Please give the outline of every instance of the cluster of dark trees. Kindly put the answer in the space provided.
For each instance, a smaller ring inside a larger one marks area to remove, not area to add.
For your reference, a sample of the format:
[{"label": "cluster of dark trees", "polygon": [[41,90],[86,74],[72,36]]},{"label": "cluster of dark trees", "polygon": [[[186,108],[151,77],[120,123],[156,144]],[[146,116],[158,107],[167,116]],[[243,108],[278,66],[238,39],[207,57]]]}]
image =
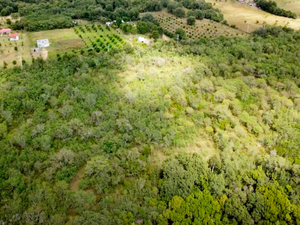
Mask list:
[{"label": "cluster of dark trees", "polygon": [[112,0],[110,1],[86,1],[82,0],[68,1],[59,1],[57,4],[51,1],[47,2],[41,1],[26,1],[21,0],[13,3],[15,7],[14,10],[9,10],[8,15],[16,11],[22,18],[20,21],[13,25],[13,28],[22,28],[31,31],[53,29],[65,27],[66,28],[73,26],[72,20],[77,19],[83,19],[95,21],[95,20],[103,22],[114,20],[118,18],[124,19],[125,21],[136,20],[139,18],[139,13],[144,11],[148,3],[136,3],[132,1],[123,0],[117,1]]},{"label": "cluster of dark trees", "polygon": [[[171,13],[180,18],[183,18],[187,16],[193,16],[197,19],[201,19],[200,20],[204,18],[213,20],[217,22],[219,22],[223,21],[223,15],[220,11],[219,9],[215,9],[213,8],[211,3],[207,3],[204,1],[198,1],[190,0],[188,1],[175,1],[177,2],[172,1],[168,1],[168,2],[164,4],[167,8],[168,12]],[[183,7],[189,9],[188,13],[186,15],[185,9]]]},{"label": "cluster of dark trees", "polygon": [[256,1],[257,7],[258,7],[265,11],[275,15],[296,19],[297,17],[296,13],[290,12],[292,11],[282,9],[278,7],[276,2],[272,1],[262,0],[258,0]]},{"label": "cluster of dark trees", "polygon": [[0,3],[0,16],[7,16],[18,11],[18,7],[16,1],[6,0],[1,0]]},{"label": "cluster of dark trees", "polygon": [[41,16],[38,17],[34,15],[30,15],[30,16],[23,18],[19,21],[17,21],[14,23],[12,23],[11,28],[14,30],[20,30],[25,29],[28,31],[34,31],[47,30],[56,29],[69,28],[74,26],[70,17],[62,15],[58,15],[54,17],[49,18],[47,15]]},{"label": "cluster of dark trees", "polygon": [[[198,1],[194,0],[184,1],[154,0],[154,1],[116,0],[111,0],[107,1],[103,0],[89,0],[88,2],[84,0],[79,0],[69,1],[65,0],[56,2],[52,1],[31,1],[23,0],[17,1],[7,0],[9,1],[1,0],[0,5],[0,14],[6,16],[15,13],[22,17],[21,20],[12,25],[12,29],[25,29],[29,31],[45,30],[61,28],[67,28],[73,26],[72,20],[77,19],[84,19],[94,21],[106,22],[113,20],[121,19],[125,21],[135,21],[140,19],[138,14],[145,12],[161,11],[163,8],[167,8],[169,12],[179,17],[193,16],[197,19],[207,18],[219,22],[223,21],[223,16],[219,10],[212,8],[211,4],[204,1]],[[183,7],[190,9],[187,16]]]},{"label": "cluster of dark trees", "polygon": [[142,34],[151,33],[151,37],[155,40],[156,40],[164,33],[163,29],[159,24],[158,20],[150,13],[146,13],[141,17],[141,21],[139,22],[137,22],[136,26],[131,25],[133,24],[127,23],[121,23],[119,26],[124,33],[127,34],[131,33],[132,34],[138,34],[136,33]]},{"label": "cluster of dark trees", "polygon": [[[255,32],[255,36],[243,39],[233,38],[201,39],[195,43],[158,42],[152,47],[120,50],[114,49],[108,53],[96,54],[92,52],[81,55],[70,53],[44,61],[38,58],[31,65],[25,64],[23,68],[1,69],[0,126],[0,222],[4,224],[101,224],[161,224],[298,224],[300,220],[300,133],[299,129],[300,107],[300,64],[299,60],[300,44],[300,33],[285,28],[267,27]],[[207,147],[192,147],[191,153],[185,143],[203,139],[211,141],[213,150],[204,156],[200,153]],[[129,68],[136,77],[130,81],[118,74],[125,74]],[[181,65],[183,70],[171,71],[177,65]],[[173,153],[181,146],[185,147],[181,153]]]}]

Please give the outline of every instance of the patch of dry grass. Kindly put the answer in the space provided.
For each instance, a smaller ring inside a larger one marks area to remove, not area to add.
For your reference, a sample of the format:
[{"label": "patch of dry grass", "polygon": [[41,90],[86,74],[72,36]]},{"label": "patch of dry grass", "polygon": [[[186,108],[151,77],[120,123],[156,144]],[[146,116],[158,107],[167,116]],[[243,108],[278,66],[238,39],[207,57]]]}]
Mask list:
[{"label": "patch of dry grass", "polygon": [[215,0],[206,0],[212,3],[215,7],[220,9],[224,16],[224,19],[228,21],[229,24],[234,24],[240,29],[247,32],[247,24],[249,24],[249,30],[250,32],[258,28],[263,26],[263,22],[270,25],[287,26],[296,30],[300,29],[300,20],[297,20],[284,17],[276,16],[263,11],[253,6],[252,7],[248,5],[233,1],[229,1],[225,2],[224,0],[216,2]]},{"label": "patch of dry grass", "polygon": [[289,10],[297,14],[298,18],[300,17],[300,2],[299,0],[295,1],[289,1],[275,0],[275,2],[277,2],[278,7],[282,8],[286,10]]}]

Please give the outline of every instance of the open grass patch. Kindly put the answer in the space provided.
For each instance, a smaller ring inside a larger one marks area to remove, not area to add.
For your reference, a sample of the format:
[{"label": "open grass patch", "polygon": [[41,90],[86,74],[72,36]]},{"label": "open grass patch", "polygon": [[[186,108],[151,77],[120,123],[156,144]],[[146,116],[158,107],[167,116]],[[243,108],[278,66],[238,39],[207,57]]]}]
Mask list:
[{"label": "open grass patch", "polygon": [[[269,13],[263,11],[255,7],[255,3],[251,6],[234,1],[223,1],[208,0],[206,1],[216,5],[213,7],[219,8],[224,16],[224,19],[230,24],[234,24],[239,30],[247,31],[249,23],[249,32],[250,32],[263,26],[264,22],[269,25],[286,26],[296,30],[300,28],[300,19],[294,19],[273,15]],[[298,1],[291,0],[291,2],[287,3],[280,4],[280,2],[289,2],[289,0],[276,0],[278,7],[282,8],[286,10],[291,10],[299,15],[300,11],[300,2]],[[290,8],[287,7],[290,4]]]}]

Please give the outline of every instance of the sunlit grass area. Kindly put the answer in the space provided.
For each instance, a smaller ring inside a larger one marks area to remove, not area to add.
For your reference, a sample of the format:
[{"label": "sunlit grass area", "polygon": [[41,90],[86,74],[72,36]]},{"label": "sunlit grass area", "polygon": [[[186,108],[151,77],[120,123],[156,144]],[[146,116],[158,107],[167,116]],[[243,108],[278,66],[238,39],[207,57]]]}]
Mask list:
[{"label": "sunlit grass area", "polygon": [[46,47],[49,52],[57,52],[66,51],[74,49],[79,49],[84,47],[84,43],[83,42],[74,31],[72,28],[68,29],[50,30],[46,31],[34,32],[28,33],[28,38],[29,36],[31,46],[36,46],[36,41],[40,39],[48,39],[50,43],[50,47]]},{"label": "sunlit grass area", "polygon": [[240,30],[247,31],[249,23],[249,31],[252,31],[258,28],[263,26],[264,23],[271,25],[286,26],[298,30],[300,27],[300,20],[297,20],[284,17],[276,16],[263,11],[247,4],[240,3],[236,1],[223,1],[225,0],[220,1],[208,0],[208,2],[211,2],[215,7],[220,9],[224,16],[224,19],[230,24],[235,24]]}]

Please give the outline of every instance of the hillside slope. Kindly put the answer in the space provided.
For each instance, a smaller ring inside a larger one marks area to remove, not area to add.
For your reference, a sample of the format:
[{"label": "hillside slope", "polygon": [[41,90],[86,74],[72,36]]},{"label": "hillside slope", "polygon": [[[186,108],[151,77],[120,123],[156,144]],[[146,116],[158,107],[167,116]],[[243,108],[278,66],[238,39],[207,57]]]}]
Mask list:
[{"label": "hillside slope", "polygon": [[[216,8],[220,9],[223,15],[225,20],[230,24],[235,24],[240,30],[247,31],[249,23],[249,32],[250,32],[263,26],[263,24],[272,25],[282,26],[286,26],[299,31],[300,25],[300,20],[277,16],[263,11],[259,9],[254,6],[250,6],[247,4],[241,3],[234,1],[218,1],[218,2],[211,0],[206,1],[211,2]],[[281,6],[278,4],[279,8]]]},{"label": "hillside slope", "polygon": [[204,39],[196,43],[157,42],[152,46],[126,47],[123,51],[113,50],[107,54],[86,53],[81,56],[69,54],[45,62],[39,59],[22,70],[18,67],[0,71],[0,180],[1,198],[0,222],[12,224],[171,224],[176,222],[180,224],[205,223],[212,224],[299,223],[300,176],[299,131],[300,115],[300,72],[299,49],[300,33],[276,28],[261,31],[266,37]]}]

